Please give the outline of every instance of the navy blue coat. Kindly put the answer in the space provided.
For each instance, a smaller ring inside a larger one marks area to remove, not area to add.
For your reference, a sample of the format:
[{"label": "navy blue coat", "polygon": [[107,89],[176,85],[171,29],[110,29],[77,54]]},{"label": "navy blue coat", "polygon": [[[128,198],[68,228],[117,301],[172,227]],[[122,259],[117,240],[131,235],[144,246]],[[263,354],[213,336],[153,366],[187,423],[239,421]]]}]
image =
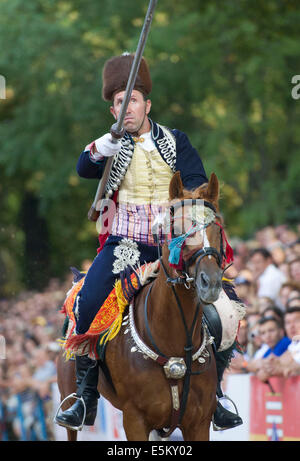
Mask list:
[{"label": "navy blue coat", "polygon": [[[183,184],[186,189],[190,190],[199,186],[208,181],[203,164],[195,148],[193,148],[186,134],[176,129],[171,130],[176,140],[176,171],[180,171]],[[77,165],[77,171],[80,177],[87,178],[96,178],[100,179],[102,176],[107,158],[104,159],[97,162],[92,161],[89,156],[89,151],[83,151],[80,156]]]}]

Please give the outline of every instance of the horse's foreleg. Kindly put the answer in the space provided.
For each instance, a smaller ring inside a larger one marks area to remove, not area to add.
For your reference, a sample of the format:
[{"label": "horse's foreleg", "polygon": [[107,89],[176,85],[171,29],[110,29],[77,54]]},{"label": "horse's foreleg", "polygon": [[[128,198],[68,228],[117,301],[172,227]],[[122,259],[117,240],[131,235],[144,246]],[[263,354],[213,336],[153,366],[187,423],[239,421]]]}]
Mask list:
[{"label": "horse's foreleg", "polygon": [[205,420],[199,421],[201,422],[194,425],[191,425],[190,424],[188,428],[182,428],[182,433],[184,441],[209,441],[209,433],[211,420],[211,416]]},{"label": "horse's foreleg", "polygon": [[72,431],[74,430],[67,429],[67,435],[68,441],[77,441],[77,431]]},{"label": "horse's foreleg", "polygon": [[130,405],[130,408],[123,409],[123,425],[126,435],[128,441],[148,441],[150,430],[146,423],[144,418],[140,411]]}]

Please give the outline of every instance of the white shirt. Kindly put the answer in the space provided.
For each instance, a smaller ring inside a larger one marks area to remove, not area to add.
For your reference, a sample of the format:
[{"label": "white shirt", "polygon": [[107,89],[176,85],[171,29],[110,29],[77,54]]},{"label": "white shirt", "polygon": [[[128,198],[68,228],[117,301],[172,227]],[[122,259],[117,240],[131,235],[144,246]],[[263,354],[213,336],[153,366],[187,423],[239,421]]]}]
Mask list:
[{"label": "white shirt", "polygon": [[255,358],[255,360],[263,358],[263,357],[265,353],[269,348],[270,347],[266,344],[262,344],[260,348],[256,351],[253,357],[254,360]]},{"label": "white shirt", "polygon": [[153,140],[152,139],[151,131],[144,133],[137,138],[136,144],[137,144],[145,150],[149,152],[150,152],[155,149],[156,149],[156,147]]},{"label": "white shirt", "polygon": [[292,340],[291,344],[288,346],[288,350],[292,356],[294,361],[300,364],[300,341],[298,341]]},{"label": "white shirt", "polygon": [[286,280],[286,276],[274,265],[270,264],[261,275],[258,279],[259,285],[257,296],[260,297],[268,297],[272,299],[276,304],[280,303],[278,297],[280,289],[282,285]]}]

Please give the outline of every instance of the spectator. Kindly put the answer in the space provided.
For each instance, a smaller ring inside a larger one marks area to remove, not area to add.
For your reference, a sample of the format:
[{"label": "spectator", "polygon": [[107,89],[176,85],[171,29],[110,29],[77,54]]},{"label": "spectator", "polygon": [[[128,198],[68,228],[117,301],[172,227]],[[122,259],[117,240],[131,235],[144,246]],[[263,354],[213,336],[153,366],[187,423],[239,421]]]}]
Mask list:
[{"label": "spectator", "polygon": [[273,317],[281,324],[285,323],[284,322],[284,315],[283,311],[279,308],[275,306],[271,306],[273,307],[267,307],[262,313],[262,318],[269,317]]},{"label": "spectator", "polygon": [[288,377],[298,375],[300,374],[300,307],[295,307],[287,310],[285,314],[285,328],[287,335],[291,341],[285,353],[278,357],[273,356],[264,362],[261,372],[261,377],[265,380],[274,375]]},{"label": "spectator", "polygon": [[239,326],[239,329],[237,337],[238,343],[244,355],[244,357],[247,356],[248,336],[248,324],[246,320],[244,319],[242,319]]},{"label": "spectator", "polygon": [[285,259],[286,260],[282,263],[278,265],[278,269],[285,275],[287,281],[289,278],[289,266],[287,260]]},{"label": "spectator", "polygon": [[281,286],[279,294],[279,307],[280,307],[284,310],[286,309],[288,300],[291,292],[298,289],[299,286],[294,282],[290,281],[287,281]]},{"label": "spectator", "polygon": [[258,298],[256,297],[253,302],[251,312],[257,312],[261,314],[265,309],[270,308],[274,306],[274,302],[271,298],[267,297],[262,297]]},{"label": "spectator", "polygon": [[287,348],[291,341],[288,337],[284,335],[284,329],[281,321],[279,321],[274,317],[263,317],[259,322],[259,329],[261,338],[263,342],[267,344],[268,350],[264,353],[263,358],[268,357],[271,353],[279,356],[283,354]]},{"label": "spectator", "polygon": [[270,252],[273,261],[277,266],[285,261],[285,253],[282,242],[277,238],[275,230],[269,226],[260,231],[259,236],[259,241],[263,248],[264,248]]},{"label": "spectator", "polygon": [[249,354],[250,358],[251,359],[256,360],[262,358],[264,354],[267,350],[268,348],[267,344],[263,343],[260,333],[259,328],[259,322],[261,318],[259,315],[259,318],[256,323],[252,325],[249,329],[249,345],[248,350],[252,352]]},{"label": "spectator", "polygon": [[237,271],[239,272],[245,269],[249,256],[249,250],[247,244],[244,242],[240,241],[235,244],[234,249],[234,265]]},{"label": "spectator", "polygon": [[[234,356],[231,361],[229,372],[232,373],[243,373],[248,372],[247,368],[248,362],[252,359],[257,359],[261,358],[268,348],[267,344],[263,344],[259,333],[258,324],[261,317],[260,314],[250,314],[247,318],[247,320],[243,320],[244,323],[241,322],[242,330],[239,328],[238,342],[242,341],[242,345],[241,343],[243,354],[234,351]],[[245,332],[247,335],[247,340],[246,337]]]},{"label": "spectator", "polygon": [[242,270],[239,274],[235,279],[234,281],[235,289],[237,295],[241,300],[242,302],[248,306],[254,301],[255,296],[254,287],[252,281],[251,273],[246,270]]},{"label": "spectator", "polygon": [[54,440],[54,436],[52,428],[52,416],[53,412],[52,401],[52,383],[56,382],[56,367],[54,362],[49,359],[49,355],[48,351],[44,348],[40,348],[35,350],[33,357],[33,362],[35,369],[30,382],[31,388],[36,391],[40,398],[42,402],[43,408],[45,411],[46,416],[47,440]]},{"label": "spectator", "polygon": [[290,229],[286,226],[282,231],[279,238],[282,244],[283,243],[286,247],[290,247],[297,242],[298,238],[297,232],[294,231]]},{"label": "spectator", "polygon": [[282,355],[287,349],[291,341],[284,333],[283,325],[273,317],[264,317],[258,322],[259,334],[262,343],[261,350],[258,350],[253,359],[247,362],[244,358],[242,363],[241,360],[239,364],[241,371],[256,373],[260,379],[265,380],[265,375],[260,373],[263,366],[263,362],[272,354],[278,356]]},{"label": "spectator", "polygon": [[296,257],[298,258],[295,258],[290,261],[289,262],[289,271],[290,279],[295,282],[298,283],[300,283],[300,257]]},{"label": "spectator", "polygon": [[257,297],[268,297],[272,299],[276,304],[279,302],[279,293],[281,286],[286,280],[286,278],[282,272],[274,265],[270,252],[264,248],[258,248],[253,251],[250,258],[250,263],[252,268],[252,272],[254,277],[257,282],[258,287],[257,292]]},{"label": "spectator", "polygon": [[300,290],[296,289],[296,290],[291,291],[288,298],[286,305],[287,309],[291,307],[295,307],[300,306]]},{"label": "spectator", "polygon": [[[43,293],[36,294],[31,292],[21,293],[17,299],[5,300],[0,301],[1,334],[6,338],[6,360],[0,360],[0,400],[5,410],[6,419],[4,424],[8,434],[8,440],[45,440],[45,432],[48,440],[53,439],[52,408],[51,410],[52,394],[51,383],[56,381],[56,372],[55,361],[58,353],[56,339],[61,335],[62,317],[59,313],[65,298],[65,293],[69,290],[71,283],[69,276],[67,281],[58,285],[51,283]],[[49,422],[46,433],[44,425]]]},{"label": "spectator", "polygon": [[290,245],[291,248],[295,257],[300,257],[300,239],[298,238],[294,243]]}]

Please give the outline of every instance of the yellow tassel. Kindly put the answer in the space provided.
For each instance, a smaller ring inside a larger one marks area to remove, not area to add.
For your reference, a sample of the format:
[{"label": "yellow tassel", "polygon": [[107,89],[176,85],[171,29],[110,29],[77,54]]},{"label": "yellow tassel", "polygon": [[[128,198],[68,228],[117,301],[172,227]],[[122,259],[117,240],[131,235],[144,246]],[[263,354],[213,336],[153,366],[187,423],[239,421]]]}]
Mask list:
[{"label": "yellow tassel", "polygon": [[65,339],[60,338],[55,341],[61,346],[59,347],[62,347],[63,348],[66,341]]},{"label": "yellow tassel", "polygon": [[65,339],[57,339],[56,341],[58,342],[62,349],[63,348],[64,350],[63,355],[64,358],[65,356],[65,360],[66,362],[72,358],[76,356],[75,355],[72,351],[68,349],[64,349],[65,345],[66,341]]},{"label": "yellow tassel", "polygon": [[64,356],[65,356],[65,360],[66,362],[70,360],[70,359],[75,357],[75,353],[71,352],[70,350],[66,350]]},{"label": "yellow tassel", "polygon": [[234,279],[229,279],[225,277],[222,277],[222,281],[233,283],[234,281]]},{"label": "yellow tassel", "polygon": [[[119,309],[119,314],[118,316],[112,324],[109,329],[102,337],[100,343],[100,345],[109,341],[116,337],[120,330],[122,324],[123,316],[124,311],[128,304],[128,302],[124,295],[122,288],[121,280],[117,280],[115,284],[115,292],[118,305]],[[135,285],[136,280],[135,279],[131,282]]]}]

